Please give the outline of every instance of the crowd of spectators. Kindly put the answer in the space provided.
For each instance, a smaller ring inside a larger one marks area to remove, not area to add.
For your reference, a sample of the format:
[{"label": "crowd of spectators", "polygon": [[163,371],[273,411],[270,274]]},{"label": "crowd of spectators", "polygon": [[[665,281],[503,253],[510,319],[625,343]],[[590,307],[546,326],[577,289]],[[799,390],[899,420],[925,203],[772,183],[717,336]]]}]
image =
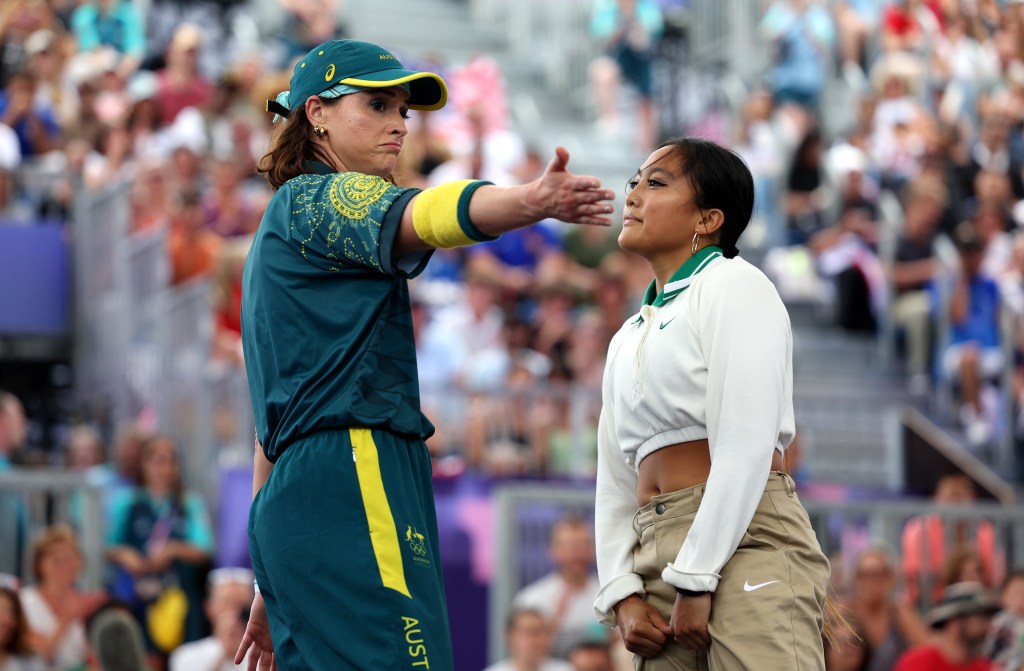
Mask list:
[{"label": "crowd of spectators", "polygon": [[[786,300],[828,297],[839,328],[880,338],[891,324],[908,398],[952,398],[947,419],[982,458],[1002,439],[1024,435],[1024,6],[1020,0],[772,0],[762,4],[760,29],[772,58],[763,78],[751,82],[725,140],[744,157],[756,177],[759,208],[742,249],[757,252]],[[165,235],[172,285],[210,279],[216,327],[211,348],[216,365],[241,370],[239,314],[241,264],[270,192],[253,171],[272,129],[262,103],[285,87],[292,62],[314,44],[345,32],[341,0],[281,0],[279,32],[264,36],[243,3],[150,1],[145,13],[131,0],[6,0],[0,8],[0,226],[30,226],[49,219],[68,222],[77,190],[128,185],[132,236]],[[429,444],[443,478],[471,471],[500,476],[591,476],[594,470],[600,382],[608,340],[636,307],[650,279],[646,264],[616,247],[616,229],[570,227],[551,221],[466,250],[440,250],[411,288],[424,409],[438,429]],[[237,635],[247,594],[237,573],[209,572],[213,539],[205,503],[180,479],[178,446],[164,437],[126,431],[108,456],[96,431],[81,427],[66,433],[66,451],[50,449],[45,462],[88,472],[107,488],[109,577],[104,594],[77,594],[74,577],[81,568],[74,532],[56,527],[36,539],[32,586],[0,590],[0,668],[79,668],[118,647],[170,668],[216,668]],[[836,584],[861,638],[831,650],[829,669],[927,668],[896,661],[915,644],[938,646],[949,662],[968,667],[973,655],[995,659],[1003,670],[1024,668],[1024,580],[983,525],[972,542],[945,547],[932,520],[909,523],[903,548],[866,547]],[[411,117],[398,181],[412,187],[474,177],[506,184],[530,180],[542,171],[549,147],[534,147],[515,127],[506,80],[496,61],[482,53],[463,63],[418,62],[443,74],[452,92],[448,108]],[[598,137],[610,138],[628,125],[639,150],[658,142],[658,44],[687,2],[595,0],[589,38],[601,54],[590,70]],[[559,571],[521,594],[507,623],[509,668],[611,669],[620,661],[615,641],[579,624],[593,581],[579,556],[587,526],[571,521],[556,528],[550,551]],[[0,471],[25,443],[25,417],[14,397],[0,393]],[[981,635],[976,620],[996,612],[983,594],[961,586],[976,581],[1001,594],[1001,610]],[[837,91],[849,96],[848,126],[835,130],[826,100]],[[969,607],[942,606],[949,584],[969,592]],[[939,503],[964,501],[937,487]],[[160,617],[178,624],[154,633]]]},{"label": "crowd of spectators", "polygon": [[[773,62],[764,81],[755,83],[736,124],[735,147],[748,161],[762,190],[758,222],[769,249],[765,263],[787,300],[829,295],[839,327],[872,334],[895,333],[892,346],[904,367],[906,392],[925,401],[951,399],[939,421],[962,431],[967,446],[985,459],[995,444],[1021,435],[1021,252],[1024,246],[1024,7],[1019,1],[897,0],[890,2],[817,2],[782,0],[770,3],[760,28],[772,47]],[[834,110],[823,101],[829,94],[846,103],[838,130]],[[814,264],[792,264],[795,258],[810,258]],[[1013,369],[1012,381],[1003,378],[1007,366]]]}]

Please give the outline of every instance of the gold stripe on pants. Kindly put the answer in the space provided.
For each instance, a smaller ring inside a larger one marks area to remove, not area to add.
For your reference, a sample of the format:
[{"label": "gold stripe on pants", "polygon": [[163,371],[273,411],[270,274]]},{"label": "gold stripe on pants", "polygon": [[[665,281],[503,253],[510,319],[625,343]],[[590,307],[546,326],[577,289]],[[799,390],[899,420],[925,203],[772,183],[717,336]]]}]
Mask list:
[{"label": "gold stripe on pants", "polygon": [[383,585],[411,598],[406,581],[398,534],[384,484],[376,445],[369,429],[351,429],[350,434],[360,491],[365,510],[372,545]]}]

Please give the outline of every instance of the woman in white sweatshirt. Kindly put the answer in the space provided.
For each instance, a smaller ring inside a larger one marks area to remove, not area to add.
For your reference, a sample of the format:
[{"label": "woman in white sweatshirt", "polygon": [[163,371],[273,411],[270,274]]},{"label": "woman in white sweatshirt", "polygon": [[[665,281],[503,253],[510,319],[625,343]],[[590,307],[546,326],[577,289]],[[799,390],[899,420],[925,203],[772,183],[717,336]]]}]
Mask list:
[{"label": "woman in white sweatshirt", "polygon": [[758,269],[737,256],[736,244],[751,215],[755,193],[749,170],[736,154],[709,141],[686,138],[669,141],[651,155],[628,185],[620,247],[647,259],[655,275],[638,313],[627,321],[610,343],[604,378],[597,484],[596,537],[600,591],[594,606],[602,623],[619,627],[627,646],[637,657],[637,669],[798,669],[802,671],[824,669],[822,646],[823,611],[829,566],[794,490],[793,480],[782,472],[782,454],[794,436],[792,397],[792,341],[788,314],[774,286]]}]

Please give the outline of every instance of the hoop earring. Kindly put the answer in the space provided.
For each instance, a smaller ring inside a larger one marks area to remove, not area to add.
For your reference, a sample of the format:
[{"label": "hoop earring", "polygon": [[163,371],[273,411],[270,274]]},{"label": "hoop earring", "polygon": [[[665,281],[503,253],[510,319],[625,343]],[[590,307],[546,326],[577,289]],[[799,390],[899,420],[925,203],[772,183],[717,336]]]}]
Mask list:
[{"label": "hoop earring", "polygon": [[697,246],[698,243],[699,233],[695,232],[691,244],[691,256],[695,255],[698,251]]},{"label": "hoop earring", "polygon": [[316,124],[313,128],[314,133],[317,137],[322,139],[326,134],[326,129]]}]

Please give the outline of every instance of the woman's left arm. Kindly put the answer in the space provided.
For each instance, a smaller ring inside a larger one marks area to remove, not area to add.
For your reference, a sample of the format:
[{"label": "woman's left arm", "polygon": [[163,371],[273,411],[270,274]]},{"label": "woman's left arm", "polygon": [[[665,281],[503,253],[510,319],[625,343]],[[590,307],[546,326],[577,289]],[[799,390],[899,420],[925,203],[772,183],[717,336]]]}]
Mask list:
[{"label": "woman's left arm", "polygon": [[715,592],[722,569],[737,548],[752,519],[767,482],[774,450],[789,443],[794,433],[792,407],[792,342],[788,315],[774,286],[760,271],[739,260],[729,260],[717,278],[711,269],[704,281],[695,286],[699,336],[708,374],[705,411],[708,440],[713,454],[711,468],[703,498],[691,528],[674,562],[664,568],[662,579],[678,588],[695,592]]}]

